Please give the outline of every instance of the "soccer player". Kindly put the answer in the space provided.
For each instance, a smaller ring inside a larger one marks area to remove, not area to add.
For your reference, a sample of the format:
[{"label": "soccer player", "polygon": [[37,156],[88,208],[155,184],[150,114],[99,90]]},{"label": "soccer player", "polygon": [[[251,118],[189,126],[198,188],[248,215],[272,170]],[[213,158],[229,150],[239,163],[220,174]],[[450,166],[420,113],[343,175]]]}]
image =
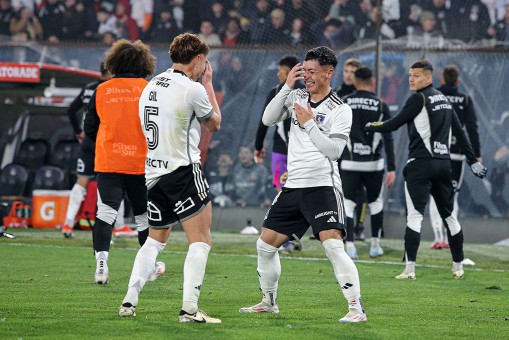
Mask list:
[{"label": "soccer player", "polygon": [[[333,267],[336,278],[349,305],[349,311],[339,322],[359,322],[368,320],[361,304],[360,284],[357,269],[351,258],[344,252],[345,217],[339,170],[335,161],[340,157],[347,142],[352,122],[352,110],[331,89],[330,82],[337,64],[337,58],[333,50],[323,46],[311,49],[306,53],[304,64],[298,64],[290,71],[285,85],[266,107],[263,116],[264,125],[273,125],[287,118],[291,118],[291,124],[288,153],[288,179],[281,192],[277,195],[269,209],[263,224],[262,232],[257,242],[258,264],[257,268],[260,285],[263,297],[260,303],[250,307],[241,308],[240,312],[279,313],[277,301],[278,283],[281,272],[281,268],[278,248],[289,239],[301,238],[310,225],[316,238],[320,240]],[[296,80],[303,80],[307,88],[293,90]]]},{"label": "soccer player", "polygon": [[385,177],[385,184],[389,189],[395,182],[395,166],[392,133],[381,134],[364,132],[364,127],[367,122],[386,120],[390,118],[390,112],[388,106],[372,92],[373,80],[371,70],[367,67],[360,67],[355,72],[355,84],[357,91],[343,99],[352,108],[352,126],[349,140],[342,156],[341,165],[341,175],[345,200],[345,208],[347,225],[346,250],[351,258],[357,258],[357,253],[354,243],[354,214],[358,189],[363,186],[366,190],[367,200],[371,217],[371,245],[369,253],[370,257],[377,257],[384,254],[379,242],[383,225],[383,189],[385,164],[381,152],[384,147],[387,160],[387,173]]},{"label": "soccer player", "polygon": [[208,184],[204,178],[200,163],[200,153],[198,146],[200,139],[201,125],[211,132],[219,131],[221,120],[221,113],[215,97],[212,81],[213,70],[207,58],[209,48],[203,40],[194,34],[185,33],[176,37],[170,45],[170,56],[173,62],[172,68],[154,77],[144,90],[140,98],[139,113],[148,148],[145,168],[148,193],[148,207],[149,237],[136,256],[127,291],[119,310],[119,316],[135,316],[135,308],[138,304],[138,297],[154,267],[157,256],[161,253],[166,245],[172,226],[181,222],[189,243],[189,247],[184,266],[183,298],[182,309],[178,318],[178,322],[220,323],[222,321],[209,316],[198,307],[198,301],[205,273],[206,265],[211,246],[211,236],[210,232],[212,213]]},{"label": "soccer player", "polygon": [[[272,160],[272,166],[273,184],[279,193],[286,182],[288,175],[287,167],[288,137],[291,123],[290,118],[276,124],[276,128],[273,135]],[[294,56],[287,55],[278,60],[278,75],[279,84],[271,90],[267,96],[264,109],[268,104],[282,88],[286,82],[289,73],[294,66],[298,63],[298,59]],[[254,155],[258,163],[263,163],[263,158],[265,155],[264,141],[268,128],[260,119],[259,125],[257,130],[255,142],[255,150]],[[283,244],[281,251],[287,252],[291,252],[302,249],[301,241],[289,241]],[[295,88],[305,88],[304,84],[300,81],[296,81]]]},{"label": "soccer player", "polygon": [[108,283],[109,277],[108,261],[112,230],[122,200],[126,194],[131,204],[137,226],[140,244],[144,243],[148,234],[147,211],[147,200],[145,182],[145,160],[147,149],[138,114],[138,103],[141,92],[148,82],[144,79],[155,71],[155,58],[150,51],[150,47],[139,41],[132,43],[123,39],[118,41],[108,50],[104,63],[107,70],[113,74],[112,78],[98,86],[89,103],[84,125],[86,135],[96,142],[95,159],[95,170],[97,174],[98,194],[98,208],[93,231],[93,241],[96,259],[95,283],[102,284]]},{"label": "soccer player", "polygon": [[[101,63],[100,68],[101,76],[99,80],[90,83],[85,86],[77,97],[73,101],[68,109],[67,113],[69,117],[71,125],[80,144],[80,148],[79,157],[77,161],[77,180],[72,189],[70,195],[66,215],[66,219],[62,231],[64,237],[69,238],[73,237],[73,231],[76,216],[85,197],[89,181],[95,177],[94,169],[95,143],[89,138],[85,134],[82,127],[83,120],[78,118],[78,114],[83,107],[85,109],[89,102],[98,85],[111,78],[111,74],[104,67],[104,63]],[[83,112],[83,118],[84,118],[87,112]]]},{"label": "soccer player", "polygon": [[[441,79],[442,86],[437,89],[446,96],[457,114],[463,128],[466,129],[469,139],[473,149],[475,158],[482,163],[477,118],[473,102],[471,97],[458,91],[458,86],[460,82],[459,75],[459,68],[455,65],[448,65],[442,70]],[[454,207],[452,213],[457,219],[458,213],[458,195],[461,188],[464,177],[464,166],[466,158],[463,151],[457,143],[457,137],[453,134],[451,141],[451,159],[452,181],[454,189]],[[449,248],[449,243],[443,232],[443,223],[435,203],[431,197],[429,210],[431,222],[435,237],[431,249]]]},{"label": "soccer player", "polygon": [[[363,65],[360,60],[356,58],[349,58],[343,63],[342,77],[343,81],[341,86],[335,89],[335,91],[342,100],[345,96],[353,94],[356,90],[355,83],[355,71]],[[357,191],[355,200],[356,204],[355,212],[356,218],[355,233],[355,238],[364,242],[365,237],[363,232],[364,228],[363,226],[367,199],[364,187],[359,187]],[[355,247],[353,247],[353,243],[348,243],[346,249],[347,253],[351,258],[356,259],[357,255]],[[338,159],[338,165],[341,170],[341,159]],[[351,237],[354,236],[351,231]]]},{"label": "soccer player", "polygon": [[[67,112],[73,129],[77,138],[80,143],[80,148],[79,157],[77,161],[77,180],[70,193],[65,222],[62,231],[65,238],[72,238],[76,216],[85,197],[90,180],[95,178],[94,168],[95,146],[95,142],[86,136],[81,125],[86,114],[86,108],[94,92],[98,85],[111,78],[111,73],[104,68],[104,63],[101,63],[100,68],[101,76],[99,80],[90,83],[85,86],[71,104]],[[124,202],[122,201],[117,218],[115,222],[114,235],[119,236],[135,236],[137,232],[124,225]],[[79,119],[78,114],[84,108],[83,119]]]},{"label": "soccer player", "polygon": [[407,226],[405,230],[405,251],[406,269],[395,279],[415,279],[415,264],[420,241],[420,234],[425,207],[431,194],[434,198],[448,233],[453,263],[452,267],[453,277],[459,280],[465,276],[462,263],[464,259],[463,248],[463,235],[460,224],[453,212],[454,190],[451,177],[450,144],[451,129],[457,139],[458,145],[462,148],[473,173],[478,177],[484,178],[487,170],[476,158],[469,141],[463,131],[459,120],[451,104],[445,95],[432,87],[433,66],[427,60],[420,60],[411,65],[409,72],[409,84],[410,90],[415,91],[407,100],[400,112],[395,116],[387,121],[366,123],[365,131],[376,132],[389,132],[397,129],[404,124],[408,125],[409,143],[409,154],[407,164],[404,170],[407,217]]}]

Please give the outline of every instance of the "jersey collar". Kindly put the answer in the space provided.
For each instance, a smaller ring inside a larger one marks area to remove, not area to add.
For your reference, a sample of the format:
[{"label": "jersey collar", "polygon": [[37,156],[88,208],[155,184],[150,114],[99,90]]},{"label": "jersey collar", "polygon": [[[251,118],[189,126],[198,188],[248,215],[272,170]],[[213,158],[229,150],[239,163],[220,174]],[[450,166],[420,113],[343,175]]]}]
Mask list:
[{"label": "jersey collar", "polygon": [[312,108],[316,108],[317,107],[332,95],[333,91],[331,88],[330,91],[323,99],[316,103],[311,102],[311,95],[309,95],[308,100],[308,102]]}]

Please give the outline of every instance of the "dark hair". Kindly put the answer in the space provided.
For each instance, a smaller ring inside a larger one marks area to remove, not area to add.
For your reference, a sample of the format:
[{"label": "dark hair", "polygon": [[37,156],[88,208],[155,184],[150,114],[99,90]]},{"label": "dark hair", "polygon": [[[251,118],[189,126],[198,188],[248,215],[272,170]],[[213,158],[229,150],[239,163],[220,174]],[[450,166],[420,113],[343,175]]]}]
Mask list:
[{"label": "dark hair", "polygon": [[105,76],[106,75],[108,71],[105,67],[104,61],[100,63],[100,72],[102,76]]},{"label": "dark hair", "polygon": [[286,55],[279,59],[278,64],[280,66],[285,66],[291,69],[298,63],[298,61],[297,57],[290,55]]},{"label": "dark hair", "polygon": [[114,75],[129,73],[135,74],[139,77],[144,78],[154,73],[155,69],[155,58],[150,51],[150,47],[139,40],[132,42],[125,39],[122,39],[115,42],[107,52],[104,62],[104,67]]},{"label": "dark hair", "polygon": [[459,70],[457,66],[452,64],[453,65],[448,65],[443,68],[442,74],[445,84],[450,85],[455,85],[459,77]]},{"label": "dark hair", "polygon": [[195,56],[202,54],[207,55],[209,51],[208,45],[198,35],[189,33],[186,33],[176,36],[170,46],[169,54],[173,62],[186,65],[190,63]]},{"label": "dark hair", "polygon": [[372,72],[371,69],[365,66],[362,66],[356,70],[354,74],[356,79],[367,80],[371,80],[372,76]]},{"label": "dark hair", "polygon": [[334,51],[330,48],[325,46],[321,46],[309,50],[305,56],[305,61],[310,60],[317,60],[321,66],[327,65],[331,65],[334,69],[338,62],[337,58]]},{"label": "dark hair", "polygon": [[420,60],[415,62],[414,63],[410,68],[412,69],[416,68],[420,68],[433,72],[433,67],[431,63],[429,61],[425,60]]}]

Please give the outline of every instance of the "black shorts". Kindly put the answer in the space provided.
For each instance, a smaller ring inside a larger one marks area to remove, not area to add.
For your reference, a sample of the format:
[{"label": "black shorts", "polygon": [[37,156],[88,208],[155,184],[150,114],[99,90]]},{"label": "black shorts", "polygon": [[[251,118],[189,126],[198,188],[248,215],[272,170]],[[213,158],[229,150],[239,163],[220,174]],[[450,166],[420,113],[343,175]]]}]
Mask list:
[{"label": "black shorts", "polygon": [[94,159],[95,157],[95,142],[86,136],[81,144],[81,145],[77,162],[77,175],[83,177],[87,177],[91,178],[95,177],[94,167],[95,165]]},{"label": "black shorts", "polygon": [[196,215],[203,210],[203,209],[210,200],[209,190],[209,186],[202,173],[201,166],[196,163],[186,166],[180,167],[171,173],[160,177],[156,184],[148,190],[147,214],[150,227],[167,227],[186,220]]},{"label": "black shorts", "polygon": [[379,198],[383,185],[384,170],[378,171],[366,172],[345,170],[341,170],[341,175],[344,197],[349,200],[356,202],[357,200],[359,187],[366,187],[366,192],[367,202],[370,203],[375,202]]},{"label": "black shorts", "polygon": [[335,229],[339,229],[344,237],[346,235],[345,230],[345,216],[343,198],[342,194],[337,190],[332,187],[288,188],[283,187],[281,192],[277,195],[268,211],[264,221],[264,227],[293,238],[301,238],[311,225],[315,237],[319,238],[319,232],[323,230]]}]

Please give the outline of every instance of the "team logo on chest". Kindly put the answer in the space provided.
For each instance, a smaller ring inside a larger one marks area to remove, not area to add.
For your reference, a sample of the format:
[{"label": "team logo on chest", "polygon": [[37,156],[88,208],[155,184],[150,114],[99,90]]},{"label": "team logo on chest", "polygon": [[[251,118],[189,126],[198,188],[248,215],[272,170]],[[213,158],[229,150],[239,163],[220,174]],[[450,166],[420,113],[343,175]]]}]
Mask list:
[{"label": "team logo on chest", "polygon": [[317,125],[322,125],[324,122],[326,117],[325,114],[319,113],[317,113],[315,117],[315,121]]}]

